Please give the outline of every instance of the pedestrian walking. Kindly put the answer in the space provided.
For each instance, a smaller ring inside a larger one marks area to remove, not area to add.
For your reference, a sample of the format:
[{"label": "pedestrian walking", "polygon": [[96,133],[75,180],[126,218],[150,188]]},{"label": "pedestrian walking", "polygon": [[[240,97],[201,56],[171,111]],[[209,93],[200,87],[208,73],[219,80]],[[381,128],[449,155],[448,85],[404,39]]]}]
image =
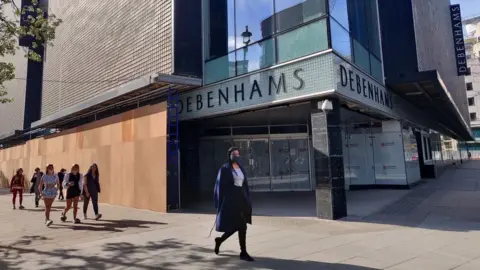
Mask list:
[{"label": "pedestrian walking", "polygon": [[[59,182],[62,183],[63,183],[66,170],[67,169],[62,168],[58,174]],[[60,185],[59,190],[59,195],[58,199],[60,200],[64,200],[63,185]]]},{"label": "pedestrian walking", "polygon": [[100,194],[101,190],[99,179],[99,170],[97,164],[93,163],[90,167],[88,171],[84,177],[83,200],[84,198],[83,209],[84,219],[87,219],[87,214],[88,206],[91,199],[95,215],[95,220],[99,220],[102,216],[99,212],[98,205],[98,195]]},{"label": "pedestrian walking", "polygon": [[54,171],[54,166],[50,163],[46,168],[46,172],[42,177],[39,184],[39,190],[44,201],[45,207],[45,223],[48,228],[54,222],[50,218],[51,207],[57,195],[57,191],[60,185],[59,181],[58,176]]},{"label": "pedestrian walking", "polygon": [[39,188],[39,184],[41,179],[43,176],[43,172],[40,171],[40,168],[37,167],[31,180],[31,184],[32,184],[31,188],[30,193],[35,193],[35,207],[37,207],[38,209],[40,199],[41,197],[41,189],[43,189],[43,187],[41,188]]},{"label": "pedestrian walking", "polygon": [[231,147],[227,152],[228,160],[220,169],[217,178],[214,190],[215,206],[217,210],[216,225],[216,231],[225,233],[221,237],[215,238],[215,254],[219,253],[221,244],[236,232],[238,232],[239,243],[241,251],[240,256],[240,260],[251,261],[255,260],[247,253],[246,244],[247,223],[252,225],[252,207],[249,193],[249,189],[246,174],[239,163],[240,155],[239,149],[235,147]]},{"label": "pedestrian walking", "polygon": [[78,164],[74,164],[71,169],[70,173],[64,174],[64,179],[62,183],[63,187],[65,187],[66,191],[66,205],[61,215],[61,219],[64,223],[67,219],[66,214],[72,206],[73,202],[73,222],[76,224],[81,223],[79,218],[77,218],[78,202],[82,192],[83,186],[83,177],[80,173],[80,168]]},{"label": "pedestrian walking", "polygon": [[22,168],[19,168],[16,172],[16,174],[12,177],[10,185],[10,190],[12,193],[12,201],[14,211],[16,208],[16,201],[17,193],[19,196],[19,205],[20,203],[19,209],[24,209],[23,202],[23,193],[25,182],[25,181]]}]

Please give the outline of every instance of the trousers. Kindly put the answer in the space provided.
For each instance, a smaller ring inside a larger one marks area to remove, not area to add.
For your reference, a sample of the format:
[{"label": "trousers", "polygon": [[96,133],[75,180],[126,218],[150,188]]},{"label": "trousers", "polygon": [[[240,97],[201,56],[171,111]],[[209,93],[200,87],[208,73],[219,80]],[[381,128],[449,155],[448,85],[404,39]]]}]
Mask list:
[{"label": "trousers", "polygon": [[238,232],[239,243],[241,251],[242,252],[246,252],[246,228],[245,228],[243,229],[242,229],[230,232],[225,232],[220,238],[220,239],[222,243],[226,240],[236,232]]},{"label": "trousers", "polygon": [[88,207],[90,200],[91,199],[95,215],[98,215],[99,211],[98,206],[98,193],[90,193],[90,197],[87,197],[84,193],[83,196],[84,201],[83,206],[83,213],[86,215],[88,208]]},{"label": "trousers", "polygon": [[21,189],[13,189],[12,192],[13,198],[12,196],[12,201],[13,205],[15,205],[17,194],[18,192],[19,196],[19,202],[21,206],[23,202],[23,190]]}]

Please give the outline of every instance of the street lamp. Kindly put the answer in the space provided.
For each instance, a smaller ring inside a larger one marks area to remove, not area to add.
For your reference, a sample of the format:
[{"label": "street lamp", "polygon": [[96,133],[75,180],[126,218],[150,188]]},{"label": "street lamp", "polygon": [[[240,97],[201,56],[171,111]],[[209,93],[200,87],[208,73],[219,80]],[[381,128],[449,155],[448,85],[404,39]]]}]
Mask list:
[{"label": "street lamp", "polygon": [[248,29],[248,24],[245,28],[245,30],[241,35],[243,38],[243,42],[245,46],[243,50],[244,52],[243,63],[243,67],[244,69],[242,73],[246,73],[248,69],[247,67],[248,67],[246,59],[246,55],[248,51],[248,45],[251,41],[251,38],[252,34]]},{"label": "street lamp", "polygon": [[243,38],[243,42],[246,46],[250,43],[252,34],[248,29],[248,24],[245,28],[245,31],[241,34]]}]

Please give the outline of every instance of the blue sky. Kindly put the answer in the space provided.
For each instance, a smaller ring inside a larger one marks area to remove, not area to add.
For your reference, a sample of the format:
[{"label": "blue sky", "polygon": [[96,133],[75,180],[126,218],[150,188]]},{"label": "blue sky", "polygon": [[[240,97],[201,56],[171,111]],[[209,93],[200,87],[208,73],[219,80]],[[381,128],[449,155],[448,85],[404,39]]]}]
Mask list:
[{"label": "blue sky", "polygon": [[462,17],[465,18],[473,16],[478,15],[480,16],[480,0],[451,0],[452,5],[453,4],[460,4],[461,6]]}]

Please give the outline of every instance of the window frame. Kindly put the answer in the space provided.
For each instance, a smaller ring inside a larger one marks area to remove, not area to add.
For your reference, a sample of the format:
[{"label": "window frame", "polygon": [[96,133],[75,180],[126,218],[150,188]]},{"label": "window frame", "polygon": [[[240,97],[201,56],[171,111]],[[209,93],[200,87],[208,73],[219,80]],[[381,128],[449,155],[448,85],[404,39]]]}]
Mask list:
[{"label": "window frame", "polygon": [[466,82],[466,90],[469,91],[473,91],[473,82]]},{"label": "window frame", "polygon": [[475,106],[475,98],[473,97],[471,97],[467,99],[468,101],[468,106]]}]

